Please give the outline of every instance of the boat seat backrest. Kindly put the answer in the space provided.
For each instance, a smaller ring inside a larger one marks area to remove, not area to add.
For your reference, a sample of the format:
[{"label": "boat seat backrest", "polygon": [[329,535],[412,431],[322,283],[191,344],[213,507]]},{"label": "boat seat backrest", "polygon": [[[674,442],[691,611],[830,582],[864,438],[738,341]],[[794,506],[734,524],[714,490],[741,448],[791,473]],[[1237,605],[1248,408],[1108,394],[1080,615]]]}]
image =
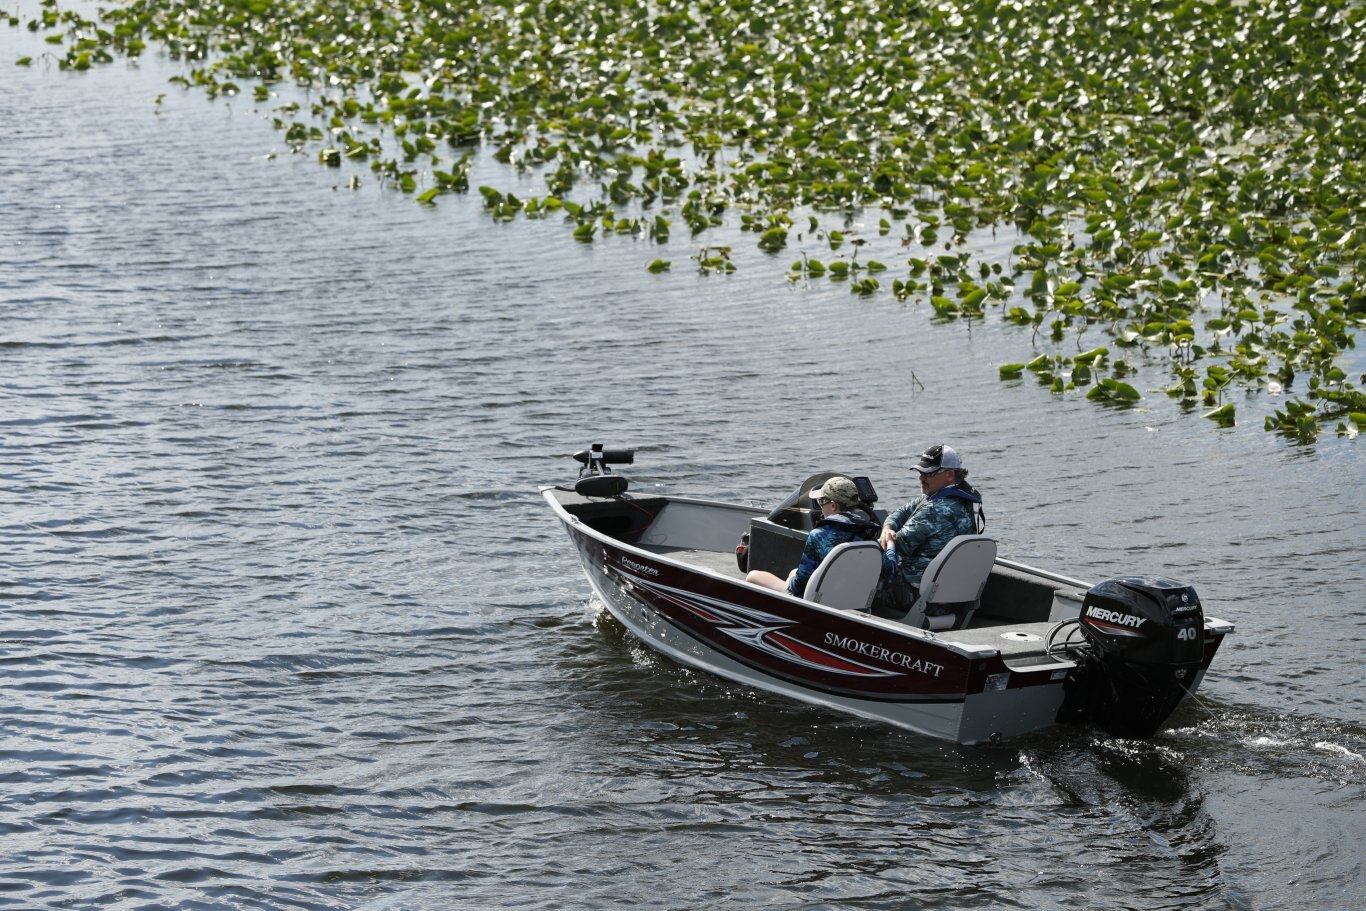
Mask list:
[{"label": "boat seat backrest", "polygon": [[[922,577],[919,598],[903,622],[916,627],[935,629],[963,628],[968,624],[979,603],[996,558],[997,545],[993,538],[982,535],[961,535],[952,539],[929,564]],[[927,610],[936,605],[954,605],[954,613],[929,616],[927,624]]]},{"label": "boat seat backrest", "polygon": [[883,551],[875,540],[842,543],[831,550],[808,579],[805,591],[805,599],[830,607],[858,611],[868,611],[876,593],[883,562]]}]

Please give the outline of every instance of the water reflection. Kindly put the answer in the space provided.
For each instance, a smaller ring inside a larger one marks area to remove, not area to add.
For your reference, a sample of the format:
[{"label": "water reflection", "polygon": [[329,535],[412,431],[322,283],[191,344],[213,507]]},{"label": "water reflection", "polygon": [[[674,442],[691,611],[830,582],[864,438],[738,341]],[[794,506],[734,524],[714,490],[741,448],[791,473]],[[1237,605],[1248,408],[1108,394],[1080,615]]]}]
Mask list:
[{"label": "water reflection", "polygon": [[[562,657],[567,675],[587,686],[579,704],[586,729],[613,739],[606,753],[614,759],[591,768],[617,797],[628,791],[635,805],[652,807],[637,820],[643,831],[665,819],[702,818],[734,829],[761,850],[801,854],[803,871],[784,882],[875,907],[894,907],[893,900],[968,901],[982,894],[1075,894],[1077,901],[1104,907],[1113,895],[1142,896],[1129,907],[1158,909],[1201,908],[1220,903],[1236,907],[1221,871],[1227,848],[1188,773],[1193,764],[1170,736],[1144,743],[1109,739],[1089,729],[1068,727],[1011,742],[971,748],[948,744],[809,707],[681,667],[645,649],[600,607],[594,618],[601,649]],[[851,885],[875,875],[885,889],[873,894]],[[1090,878],[1090,869],[1106,869],[1103,882]]]},{"label": "water reflection", "polygon": [[1099,884],[1087,883],[1080,874],[1088,867],[1107,870],[1107,889],[1129,889],[1143,898],[1136,908],[1186,908],[1222,906],[1229,898],[1220,863],[1227,850],[1217,825],[1204,806],[1204,797],[1189,777],[1190,760],[1164,743],[1117,740],[1080,728],[1071,737],[1051,744],[1038,744],[1025,750],[1026,760],[1061,802],[1057,812],[1072,823],[1058,827],[1055,860],[1078,869],[1077,888],[1092,890]]}]

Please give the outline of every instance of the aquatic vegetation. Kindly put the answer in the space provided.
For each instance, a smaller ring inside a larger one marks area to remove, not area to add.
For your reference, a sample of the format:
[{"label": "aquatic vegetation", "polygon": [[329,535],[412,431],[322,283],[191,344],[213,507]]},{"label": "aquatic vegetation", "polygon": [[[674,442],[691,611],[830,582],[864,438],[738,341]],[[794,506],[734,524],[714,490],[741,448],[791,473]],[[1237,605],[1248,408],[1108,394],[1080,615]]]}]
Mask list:
[{"label": "aquatic vegetation", "polygon": [[[525,201],[494,187],[479,187],[490,219],[561,217],[576,240],[591,244],[615,235],[663,245],[680,222],[699,243],[717,226],[736,223],[768,254],[801,250],[788,281],[847,281],[853,294],[929,304],[937,321],[1001,318],[1049,356],[1046,370],[1029,368],[1052,391],[1126,408],[1144,397],[1125,381],[1139,362],[1171,371],[1167,395],[1228,427],[1235,419],[1228,388],[1294,395],[1265,425],[1296,440],[1313,440],[1324,428],[1355,434],[1366,404],[1340,365],[1366,315],[1366,193],[1366,63],[1366,9],[1354,0],[1155,0],[889,0],[791,5],[768,0],[538,2],[441,0],[134,0],[101,10],[96,22],[48,1],[26,25],[64,47],[60,65],[78,71],[155,45],[187,66],[182,83],[217,98],[249,91],[258,105],[281,102],[272,113],[289,146],[331,167],[360,167],[426,206],[469,189],[469,160],[479,147],[517,175],[539,175],[548,193]],[[1008,262],[986,262],[973,237],[1002,230],[1018,234]],[[706,275],[736,270],[728,252],[708,244],[692,257]],[[1087,333],[1102,333],[1127,359],[1080,358]],[[890,266],[857,260],[861,245],[875,243],[906,259]],[[1002,380],[1022,378],[1024,366],[1005,365]]]}]

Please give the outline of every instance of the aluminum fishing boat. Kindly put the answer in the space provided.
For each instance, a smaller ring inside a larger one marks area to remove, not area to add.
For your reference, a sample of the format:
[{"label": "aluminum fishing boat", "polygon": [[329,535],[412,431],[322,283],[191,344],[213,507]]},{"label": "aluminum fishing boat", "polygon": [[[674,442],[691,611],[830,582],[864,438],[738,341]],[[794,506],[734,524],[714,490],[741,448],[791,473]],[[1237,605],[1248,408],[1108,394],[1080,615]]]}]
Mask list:
[{"label": "aluminum fishing boat", "polygon": [[[676,661],[763,690],[966,745],[1020,735],[1063,723],[1094,723],[1117,737],[1147,738],[1157,733],[1180,703],[1196,691],[1231,624],[1205,615],[1193,587],[1162,578],[1128,576],[1093,584],[998,557],[995,541],[983,534],[957,537],[926,569],[919,602],[904,617],[886,618],[871,612],[883,558],[875,541],[837,546],[812,575],[803,598],[745,582],[746,569],[766,569],[784,578],[797,561],[820,510],[805,494],[838,472],[819,472],[804,479],[784,501],[769,509],[684,496],[636,495],[612,465],[632,464],[635,450],[610,450],[597,445],[575,454],[581,470],[573,484],[542,487],[541,492],[578,551],[589,581],[612,615],[644,643]],[[866,478],[855,478],[869,511],[882,520],[873,486]]]}]

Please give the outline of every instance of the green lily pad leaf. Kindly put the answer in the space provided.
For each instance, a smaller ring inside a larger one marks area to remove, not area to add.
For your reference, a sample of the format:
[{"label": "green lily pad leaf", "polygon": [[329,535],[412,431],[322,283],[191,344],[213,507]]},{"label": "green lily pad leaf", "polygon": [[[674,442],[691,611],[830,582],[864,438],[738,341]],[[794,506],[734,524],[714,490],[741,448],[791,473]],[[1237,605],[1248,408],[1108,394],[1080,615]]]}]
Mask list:
[{"label": "green lily pad leaf", "polygon": [[1001,380],[1013,379],[1017,379],[1021,377],[1026,365],[1021,363],[1002,365],[999,369],[999,375]]},{"label": "green lily pad leaf", "polygon": [[1129,401],[1139,401],[1142,397],[1138,391],[1131,385],[1111,378],[1106,378],[1101,381],[1103,388],[1107,389],[1113,397],[1120,398]]},{"label": "green lily pad leaf", "polygon": [[782,227],[774,227],[767,230],[761,235],[758,246],[765,251],[774,252],[786,246],[787,238],[787,229]]},{"label": "green lily pad leaf", "polygon": [[965,295],[962,299],[962,305],[963,309],[980,311],[980,306],[987,296],[987,290],[980,288],[976,288]]},{"label": "green lily pad leaf", "polygon": [[1089,351],[1076,355],[1074,362],[1080,365],[1089,365],[1097,359],[1103,358],[1109,354],[1108,348],[1102,347],[1098,347]]},{"label": "green lily pad leaf", "polygon": [[646,267],[649,272],[657,274],[662,272],[669,271],[671,267],[671,261],[662,260],[657,258],[650,263]]},{"label": "green lily pad leaf", "polygon": [[1116,404],[1130,404],[1141,400],[1141,396],[1133,386],[1112,378],[1104,378],[1088,392],[1087,398]]},{"label": "green lily pad leaf", "polygon": [[1205,413],[1204,417],[1214,421],[1221,427],[1231,427],[1235,425],[1235,408],[1234,404],[1230,403]]},{"label": "green lily pad leaf", "polygon": [[1040,297],[1048,294],[1049,290],[1049,277],[1046,270],[1041,268],[1035,270],[1032,276],[1030,288],[1028,293],[1032,297]]}]

